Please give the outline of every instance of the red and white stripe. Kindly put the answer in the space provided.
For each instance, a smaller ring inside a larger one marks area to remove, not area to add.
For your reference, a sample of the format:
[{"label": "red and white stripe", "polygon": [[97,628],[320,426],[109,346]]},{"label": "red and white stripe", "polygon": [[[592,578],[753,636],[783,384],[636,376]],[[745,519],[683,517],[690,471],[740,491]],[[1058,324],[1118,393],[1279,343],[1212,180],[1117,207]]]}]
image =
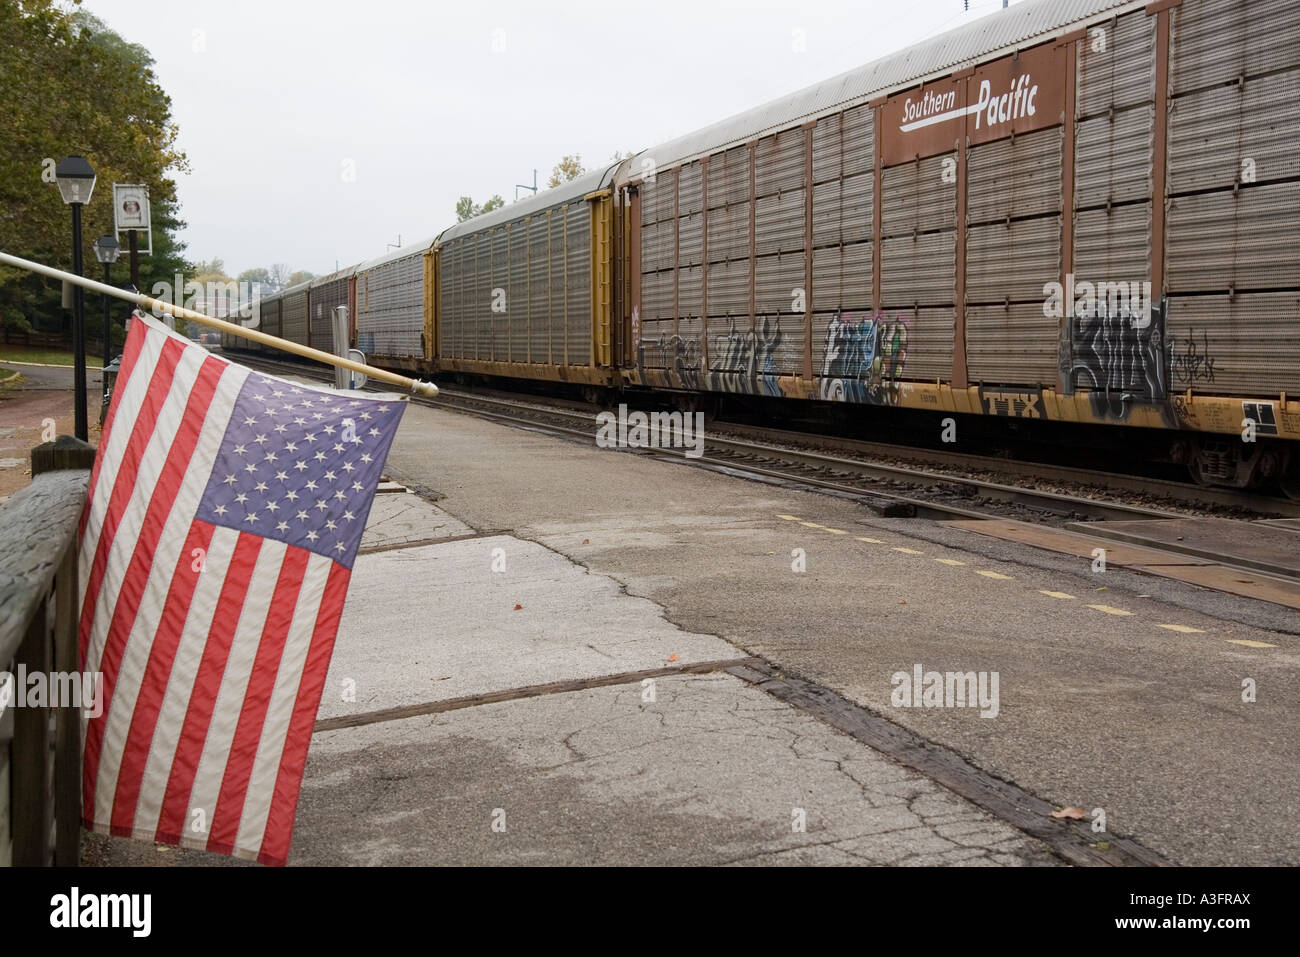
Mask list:
[{"label": "red and white stripe", "polygon": [[133,323],[94,472],[81,543],[82,616],[79,637],[83,670],[102,672],[103,714],[84,721],[83,810],[86,826],[97,831],[206,849],[281,865],[287,857],[302,772],[350,574],[347,568],[304,549],[195,519],[234,405],[249,370],[207,353],[148,319]]}]

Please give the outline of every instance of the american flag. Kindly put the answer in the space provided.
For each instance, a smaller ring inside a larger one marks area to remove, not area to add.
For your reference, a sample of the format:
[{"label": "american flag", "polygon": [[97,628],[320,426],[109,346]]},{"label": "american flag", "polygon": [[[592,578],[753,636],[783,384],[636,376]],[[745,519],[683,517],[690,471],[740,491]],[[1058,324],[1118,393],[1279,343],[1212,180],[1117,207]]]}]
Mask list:
[{"label": "american flag", "polygon": [[287,857],[304,765],[352,568],[380,473],[406,403],[399,398],[325,391],[258,373],[216,356],[146,317],[132,324],[95,464],[82,529],[79,571],[83,592],[79,647],[83,671],[102,672],[100,717],[83,717],[83,817],[94,831],[204,849],[282,866]]}]

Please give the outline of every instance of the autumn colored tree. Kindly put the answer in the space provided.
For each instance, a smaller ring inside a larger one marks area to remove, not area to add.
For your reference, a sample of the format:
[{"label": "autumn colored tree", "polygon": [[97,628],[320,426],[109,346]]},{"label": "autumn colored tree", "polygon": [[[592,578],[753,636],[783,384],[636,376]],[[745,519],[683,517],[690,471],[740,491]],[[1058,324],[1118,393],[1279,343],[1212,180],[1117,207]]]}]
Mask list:
[{"label": "autumn colored tree", "polygon": [[[157,82],[148,50],[124,40],[86,10],[56,4],[53,0],[0,0],[0,250],[63,268],[71,268],[70,216],[53,181],[53,165],[65,155],[84,154],[99,176],[91,201],[83,210],[83,257],[88,274],[100,276],[92,247],[97,236],[113,233],[112,183],[143,183],[150,189],[154,254],[140,257],[140,290],[150,292],[155,281],[174,282],[174,273],[190,271],[176,233],[182,228],[173,173],[188,171],[186,157],[177,147],[170,100]],[[28,325],[44,331],[66,331],[71,321],[60,305],[60,284],[14,269],[0,267],[0,325],[11,329]],[[123,285],[129,280],[125,253],[113,270],[113,281]]]},{"label": "autumn colored tree", "polygon": [[586,172],[579,154],[565,155],[555,166],[547,182],[548,188],[553,188],[572,180]]}]

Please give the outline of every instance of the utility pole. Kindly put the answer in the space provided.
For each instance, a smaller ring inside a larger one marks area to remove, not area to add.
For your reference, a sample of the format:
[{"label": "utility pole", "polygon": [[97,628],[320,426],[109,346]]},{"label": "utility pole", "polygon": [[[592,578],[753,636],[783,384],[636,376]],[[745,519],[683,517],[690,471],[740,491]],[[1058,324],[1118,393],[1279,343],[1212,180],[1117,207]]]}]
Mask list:
[{"label": "utility pole", "polygon": [[519,190],[522,189],[530,190],[535,196],[538,191],[537,178],[537,170],[533,169],[533,184],[530,186],[526,184],[516,184],[515,189],[515,200],[517,201],[519,197]]}]

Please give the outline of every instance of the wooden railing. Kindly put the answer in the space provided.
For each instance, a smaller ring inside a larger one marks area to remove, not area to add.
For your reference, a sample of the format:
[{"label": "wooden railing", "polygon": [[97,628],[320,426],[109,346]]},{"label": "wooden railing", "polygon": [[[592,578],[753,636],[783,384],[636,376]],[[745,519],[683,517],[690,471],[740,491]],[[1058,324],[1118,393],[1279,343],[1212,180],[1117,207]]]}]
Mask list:
[{"label": "wooden railing", "polygon": [[67,435],[32,450],[32,483],[0,505],[0,673],[0,682],[8,681],[8,693],[0,686],[0,699],[7,697],[0,715],[0,865],[76,865],[79,854],[80,822],[80,715],[75,703],[45,697],[44,706],[27,707],[25,690],[16,683],[21,668],[24,674],[44,673],[49,688],[53,673],[71,674],[77,671],[78,584],[77,580],[78,524],[86,499],[94,448]]}]

